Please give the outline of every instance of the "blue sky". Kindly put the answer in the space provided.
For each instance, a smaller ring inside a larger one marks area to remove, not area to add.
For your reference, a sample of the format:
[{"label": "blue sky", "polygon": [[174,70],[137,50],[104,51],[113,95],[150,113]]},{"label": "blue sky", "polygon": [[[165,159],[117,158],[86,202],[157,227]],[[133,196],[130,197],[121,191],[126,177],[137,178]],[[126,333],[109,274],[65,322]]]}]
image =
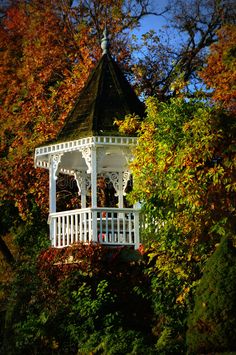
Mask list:
[{"label": "blue sky", "polygon": [[[158,31],[161,27],[167,23],[166,19],[162,16],[157,16],[149,15],[144,17],[141,21],[141,27],[133,32],[136,36],[141,37],[142,34],[152,29]],[[151,0],[151,2],[152,10],[159,13],[160,12],[164,10],[167,5],[169,1],[167,0]]]}]

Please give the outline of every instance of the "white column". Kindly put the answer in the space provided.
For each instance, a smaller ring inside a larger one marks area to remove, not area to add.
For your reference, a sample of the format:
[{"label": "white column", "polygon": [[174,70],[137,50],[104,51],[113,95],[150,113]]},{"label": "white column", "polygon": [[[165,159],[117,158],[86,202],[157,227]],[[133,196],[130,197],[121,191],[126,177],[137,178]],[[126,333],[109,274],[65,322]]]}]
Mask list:
[{"label": "white column", "polygon": [[[91,199],[92,209],[96,209],[97,207],[97,156],[96,147],[92,147],[91,152]],[[93,234],[91,240],[97,242],[97,213],[98,212],[94,211],[92,213],[92,228]]]},{"label": "white column", "polygon": [[50,236],[51,242],[53,246],[56,245],[56,223],[50,218],[51,214],[52,213],[56,212],[56,186],[57,174],[63,153],[59,153],[61,154],[55,154],[50,156],[49,167],[49,210]]},{"label": "white column", "polygon": [[139,211],[135,210],[137,211],[134,211],[134,239],[135,249],[138,249],[140,244],[140,234],[139,217]]},{"label": "white column", "polygon": [[50,233],[50,239],[53,245],[54,237],[54,233],[55,235],[54,229],[55,229],[53,221],[50,217],[50,214],[56,212],[56,182],[55,169],[56,167],[53,161],[53,157],[52,156],[50,160],[49,175],[49,213]]},{"label": "white column", "polygon": [[86,172],[84,171],[80,172],[75,170],[74,175],[77,184],[78,190],[78,195],[81,196],[81,208],[86,208]]},{"label": "white column", "polygon": [[91,150],[91,194],[92,194],[91,198],[92,208],[97,208],[97,170],[96,149],[94,146]]},{"label": "white column", "polygon": [[50,158],[49,165],[50,163],[49,170],[49,212],[51,213],[56,212],[56,184],[58,169],[61,162],[61,159],[63,155],[62,153],[60,154],[51,155]]},{"label": "white column", "polygon": [[51,213],[56,212],[56,182],[55,173],[54,169],[55,167],[52,161],[50,162],[49,177],[49,212]]},{"label": "white column", "polygon": [[118,206],[119,208],[123,208],[123,172],[119,172],[119,180],[118,185],[119,183],[118,192]]},{"label": "white column", "polygon": [[82,173],[81,193],[81,208],[86,208],[86,173],[84,170]]}]

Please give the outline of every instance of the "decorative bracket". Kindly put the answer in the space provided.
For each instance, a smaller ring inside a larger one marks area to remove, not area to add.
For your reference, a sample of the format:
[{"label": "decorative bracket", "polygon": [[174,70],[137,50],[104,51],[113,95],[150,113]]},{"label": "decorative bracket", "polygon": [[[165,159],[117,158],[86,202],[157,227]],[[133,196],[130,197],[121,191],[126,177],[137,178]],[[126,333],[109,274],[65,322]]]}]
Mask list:
[{"label": "decorative bracket", "polygon": [[109,172],[105,173],[105,177],[108,177],[111,182],[112,182],[113,186],[116,191],[116,195],[117,197],[119,193],[121,188],[120,183],[119,174],[122,174],[122,192],[124,196],[126,195],[125,190],[127,186],[128,182],[130,179],[130,172],[126,171],[121,173],[115,172]]},{"label": "decorative bracket", "polygon": [[78,189],[78,195],[81,195],[82,188],[83,189],[87,190],[85,191],[87,192],[91,186],[91,180],[89,176],[87,175],[85,171],[75,171],[74,173],[74,177],[76,181]]},{"label": "decorative bracket", "polygon": [[84,176],[82,175],[84,175],[83,172],[75,171],[74,173],[74,177],[76,181],[78,189],[78,195],[82,194],[81,193],[82,184]]},{"label": "decorative bracket", "polygon": [[128,182],[130,179],[130,174],[131,176],[130,172],[126,171],[127,172],[123,172],[122,180],[123,182],[122,191],[123,189],[123,193],[124,197],[126,195],[125,190],[127,186]]},{"label": "decorative bracket", "polygon": [[116,194],[114,195],[118,196],[119,188],[119,173],[115,172],[106,172],[105,175],[105,177],[108,177],[110,181],[111,181],[116,192]]},{"label": "decorative bracket", "polygon": [[87,173],[91,173],[92,169],[91,162],[92,158],[91,160],[91,147],[85,147],[81,149],[82,155],[82,156],[85,160],[86,164],[88,168]]},{"label": "decorative bracket", "polygon": [[56,154],[51,156],[51,161],[50,163],[52,164],[53,176],[54,180],[57,180],[58,170],[59,166],[61,162],[61,159],[63,155],[63,153],[59,153],[61,154]]}]

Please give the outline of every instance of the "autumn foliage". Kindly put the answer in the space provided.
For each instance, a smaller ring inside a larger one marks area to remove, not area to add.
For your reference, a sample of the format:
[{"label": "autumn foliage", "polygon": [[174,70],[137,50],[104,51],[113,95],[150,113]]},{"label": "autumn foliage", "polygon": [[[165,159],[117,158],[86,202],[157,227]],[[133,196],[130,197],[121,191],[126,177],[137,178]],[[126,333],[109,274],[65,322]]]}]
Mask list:
[{"label": "autumn foliage", "polygon": [[213,90],[213,99],[218,102],[219,102],[226,108],[234,113],[236,112],[235,102],[236,98],[236,91],[235,87],[236,77],[236,72],[235,68],[236,64],[236,25],[224,25],[218,32],[218,41],[211,46],[211,51],[208,59],[206,68],[202,71],[201,76],[205,81],[208,86]]},{"label": "autumn foliage", "polygon": [[[131,50],[128,33],[132,29],[139,25],[140,19],[150,12],[151,7],[149,1],[116,1],[112,0],[101,1],[93,0],[85,2],[58,1],[54,0],[46,1],[35,0],[31,1],[20,0],[13,1],[7,6],[1,19],[0,34],[1,47],[0,56],[0,96],[1,100],[0,111],[1,135],[0,157],[1,169],[0,176],[1,200],[11,200],[17,206],[22,217],[26,219],[30,214],[30,205],[34,200],[46,215],[47,211],[48,192],[47,173],[40,170],[34,169],[33,160],[34,148],[54,138],[58,132],[91,71],[101,54],[100,43],[105,22],[112,36],[112,52],[125,69],[130,71],[130,54]],[[161,97],[170,94],[169,89],[172,80],[176,83],[175,75],[179,76],[179,71],[185,70],[186,64],[179,68],[179,60],[175,61],[171,56],[169,46],[161,45],[160,38],[151,33],[145,35],[143,46],[151,55],[147,54],[146,59],[152,57],[156,61],[155,66],[140,59],[141,68],[145,64],[148,69],[142,80],[146,83],[142,89],[143,92],[151,92]],[[212,23],[206,31],[205,38],[197,52],[190,51],[194,56],[212,41],[212,34],[219,24],[219,13],[213,11],[211,19]],[[200,21],[199,26],[206,20],[204,14],[194,19],[189,32],[191,36],[195,21]],[[146,90],[150,82],[150,75],[155,77],[155,90]],[[164,67],[160,66],[156,51],[162,50],[161,56]],[[188,77],[197,68],[188,64]],[[159,73],[156,79],[155,73],[149,74],[150,69]],[[188,21],[186,13],[182,26]],[[193,37],[190,42],[195,46]],[[184,55],[180,50],[179,56]],[[171,73],[176,73],[173,78]],[[140,83],[135,83],[138,88]]]},{"label": "autumn foliage", "polygon": [[[39,352],[45,354],[61,354],[96,353],[98,349],[104,353],[125,354],[137,350],[138,354],[149,353],[148,346],[152,347],[151,340],[146,334],[151,333],[151,312],[150,301],[145,295],[149,287],[140,255],[134,251],[129,253],[124,248],[112,250],[103,246],[89,244],[91,245],[75,245],[71,248],[61,249],[50,249],[41,252],[35,263],[19,265],[19,273],[12,286],[12,292],[17,294],[17,298],[13,303],[9,303],[2,350],[6,353],[30,354]],[[28,285],[28,287],[22,287],[22,283]],[[74,258],[73,263],[70,258]]]},{"label": "autumn foliage", "polygon": [[1,66],[1,83],[0,92],[2,104],[0,110],[1,128],[1,199],[14,200],[23,218],[29,213],[29,202],[32,197],[45,209],[47,205],[47,173],[34,169],[33,155],[35,147],[54,137],[70,108],[71,103],[82,87],[88,75],[92,62],[87,59],[88,54],[81,44],[80,50],[84,60],[73,66],[76,59],[76,52],[77,48],[74,44],[73,34],[65,21],[59,17],[53,3],[49,2],[34,1],[30,3],[19,2],[8,10],[2,24],[0,33],[3,49],[0,55]]},{"label": "autumn foliage", "polygon": [[[81,353],[128,354],[185,354],[190,342],[185,342],[188,313],[193,309],[193,294],[201,292],[201,284],[195,292],[209,255],[213,254],[214,267],[225,280],[229,265],[226,257],[220,269],[216,246],[221,237],[230,238],[235,245],[236,177],[235,144],[235,25],[226,25],[218,33],[218,41],[212,46],[205,69],[200,74],[208,86],[207,92],[198,91],[190,98],[192,84],[196,77],[196,73],[204,62],[203,50],[217,39],[215,30],[219,28],[221,13],[213,0],[194,0],[187,8],[184,1],[175,1],[182,11],[175,16],[176,26],[186,34],[187,40],[178,53],[170,46],[162,45],[161,39],[152,32],[143,37],[148,52],[135,68],[136,84],[142,94],[154,94],[146,102],[146,118],[142,121],[132,114],[119,126],[123,133],[138,135],[138,142],[131,165],[133,173],[134,188],[127,198],[142,203],[142,246],[137,254],[125,248],[112,250],[101,245],[80,245],[59,249],[50,248],[46,221],[48,201],[48,174],[41,169],[35,169],[33,159],[35,147],[45,144],[56,136],[92,69],[101,55],[100,42],[106,19],[109,28],[113,35],[112,52],[127,70],[130,63],[130,49],[126,30],[136,26],[148,7],[149,0],[106,0],[72,1],[20,0],[11,2],[0,21],[0,116],[1,132],[0,161],[0,228],[0,248],[3,253],[4,236],[12,237],[16,251],[16,259],[10,254],[14,277],[0,288],[0,347],[3,354],[76,354]],[[200,316],[195,319],[202,335],[209,340],[214,333],[208,334],[211,324],[223,334],[220,329],[231,329],[225,318],[223,328],[218,321],[224,306],[214,300],[208,310],[211,317],[217,304],[217,315],[208,328],[205,310],[199,298]],[[223,283],[221,277],[214,283],[216,275],[209,262],[210,283],[221,291]],[[208,300],[209,279],[203,277],[204,295]],[[213,11],[211,19],[205,7],[207,3]],[[189,324],[189,336],[193,335],[192,320]],[[232,303],[228,296],[226,305],[231,311]],[[214,346],[207,347],[208,352],[216,351],[214,338]],[[215,298],[219,292],[213,292]]]},{"label": "autumn foliage", "polygon": [[[29,217],[31,201],[35,201],[46,214],[48,202],[48,177],[46,172],[34,168],[33,156],[35,147],[51,140],[58,132],[94,65],[101,54],[99,36],[93,35],[94,23],[88,19],[87,25],[83,20],[84,15],[86,19],[86,8],[81,5],[76,11],[62,2],[54,1],[41,1],[35,0],[30,2],[18,1],[8,8],[2,21],[0,31],[1,46],[0,59],[0,90],[1,104],[0,111],[1,133],[1,170],[0,174],[1,186],[1,200],[11,200],[16,204],[23,219]],[[122,14],[118,12],[113,27],[114,32],[119,31],[118,19]],[[102,20],[98,18],[100,35],[104,26]],[[124,58],[128,56],[128,51],[120,55]]]},{"label": "autumn foliage", "polygon": [[[186,313],[191,312],[192,298],[204,268],[205,262],[214,251],[221,238],[230,239],[235,243],[236,202],[235,198],[236,184],[235,135],[236,131],[234,102],[235,98],[234,85],[235,69],[231,65],[234,61],[232,33],[228,31],[223,44],[222,38],[214,45],[208,59],[208,65],[202,73],[206,82],[213,90],[206,92],[204,99],[197,97],[187,100],[181,95],[162,103],[155,97],[150,97],[146,100],[147,116],[143,123],[131,116],[121,125],[121,129],[133,134],[130,129],[137,130],[138,142],[131,165],[134,179],[134,188],[129,196],[132,201],[141,201],[145,220],[142,236],[149,248],[148,253],[150,266],[148,275],[155,275],[151,281],[157,319],[156,328],[160,335],[156,348],[171,353],[179,341],[172,342],[173,338],[180,339],[186,330]],[[209,289],[210,281],[204,283],[207,301],[205,307],[202,303],[202,298],[196,299],[195,322],[189,329],[188,338],[193,337],[194,349],[190,341],[187,345],[190,353],[230,350],[234,350],[235,334],[229,332],[231,319],[222,318],[227,312],[222,296],[224,290],[223,281],[231,264],[225,259],[225,268],[218,281],[216,271],[211,268],[212,285],[218,282],[219,296],[216,290]],[[234,296],[235,292],[231,279],[227,285]],[[227,308],[233,310],[234,301],[231,297]],[[222,28],[221,33],[226,34],[226,29]],[[211,92],[214,102],[208,97]],[[166,343],[163,347],[162,336]],[[224,334],[220,331],[227,328]],[[221,262],[217,259],[217,266]],[[220,302],[217,297],[221,297]]]}]

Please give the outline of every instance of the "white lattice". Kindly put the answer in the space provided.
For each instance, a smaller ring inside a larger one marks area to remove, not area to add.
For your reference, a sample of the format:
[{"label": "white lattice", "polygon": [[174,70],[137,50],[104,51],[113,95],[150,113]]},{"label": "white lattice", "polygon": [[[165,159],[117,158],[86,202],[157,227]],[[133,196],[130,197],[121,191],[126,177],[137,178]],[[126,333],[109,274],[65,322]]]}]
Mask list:
[{"label": "white lattice", "polygon": [[102,136],[97,136],[91,137],[84,138],[77,140],[66,142],[59,143],[47,146],[36,148],[35,153],[36,158],[40,156],[45,156],[49,154],[69,152],[77,150],[81,150],[81,148],[95,146],[103,146],[107,145],[112,146],[121,146],[123,147],[127,145],[132,146],[136,145],[137,141],[137,137],[122,137]]},{"label": "white lattice", "polygon": [[104,174],[105,178],[107,178],[111,181],[116,192],[116,196],[118,195],[119,189],[119,173],[115,172],[107,172]]}]

